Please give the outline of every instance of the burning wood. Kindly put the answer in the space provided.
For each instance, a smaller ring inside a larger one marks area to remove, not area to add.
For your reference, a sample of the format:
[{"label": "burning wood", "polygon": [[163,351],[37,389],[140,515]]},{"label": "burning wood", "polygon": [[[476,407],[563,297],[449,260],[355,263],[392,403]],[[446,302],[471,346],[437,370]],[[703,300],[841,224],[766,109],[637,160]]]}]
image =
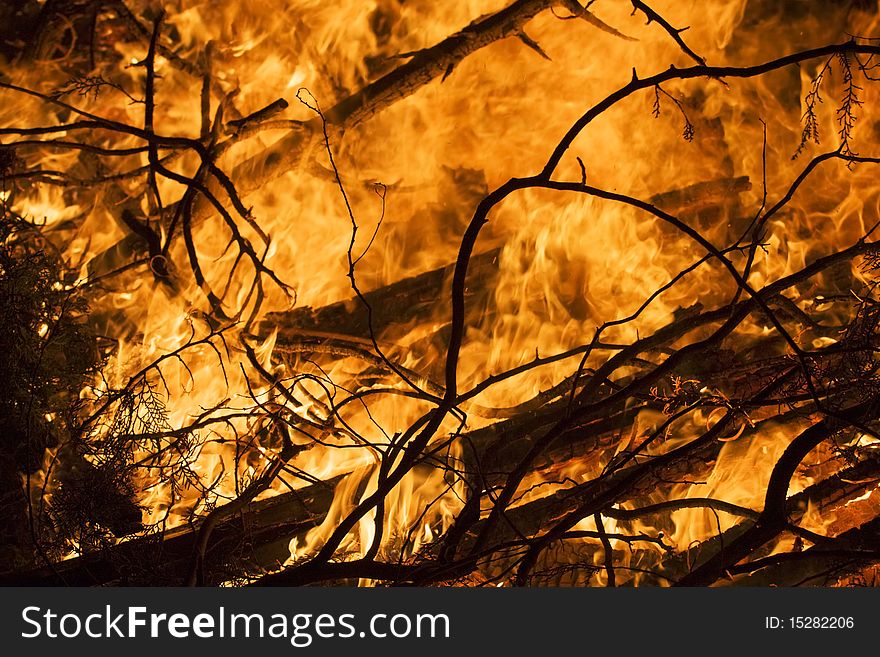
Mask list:
[{"label": "burning wood", "polygon": [[423,585],[844,585],[869,581],[877,562],[878,326],[877,162],[876,10],[845,2],[822,8],[822,30],[759,0],[665,5],[532,0],[437,7],[435,3],[306,3],[259,15],[230,0],[209,13],[183,2],[167,13],[150,1],[22,3],[0,11],[25,39],[2,38],[0,177],[3,208],[0,305],[21,319],[3,334],[7,394],[2,488],[6,521],[3,583],[219,584],[408,583]]}]

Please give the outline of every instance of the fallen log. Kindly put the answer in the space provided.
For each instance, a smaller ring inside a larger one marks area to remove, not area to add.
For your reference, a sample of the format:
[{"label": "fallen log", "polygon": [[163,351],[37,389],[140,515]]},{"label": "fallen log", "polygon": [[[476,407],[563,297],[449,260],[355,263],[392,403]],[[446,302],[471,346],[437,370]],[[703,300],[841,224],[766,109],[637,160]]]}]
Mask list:
[{"label": "fallen log", "polygon": [[861,526],[848,530],[840,535],[802,551],[772,555],[731,569],[731,576],[745,572],[751,574],[721,583],[736,586],[778,586],[783,587],[806,586],[825,586],[836,583],[842,578],[859,572],[865,565],[880,563],[880,518],[875,518]]},{"label": "fallen log", "polygon": [[[334,490],[345,474],[331,480],[249,504],[241,513],[219,523],[213,533],[206,553],[205,572],[214,575],[205,582],[216,584],[231,572],[259,572],[283,562],[289,555],[288,544],[293,537],[301,535],[323,520],[334,498]],[[42,586],[65,585],[78,586],[155,584],[160,582],[181,583],[190,569],[200,523],[190,526],[183,526],[167,531],[164,536],[148,536],[122,542],[104,550],[64,561],[52,568],[41,568],[25,572],[0,575],[0,586]],[[561,437],[556,453],[540,463],[547,465],[574,453],[579,443],[594,442],[600,438],[585,432],[583,425]],[[479,432],[468,441],[478,449],[484,449],[493,437],[489,433]],[[224,561],[236,560],[236,569],[224,568]]]},{"label": "fallen log", "polygon": [[[509,542],[516,543],[519,538],[538,535],[581,503],[586,494],[597,498],[621,479],[634,480],[628,498],[619,502],[631,501],[639,505],[639,500],[670,480],[686,475],[692,479],[710,473],[723,443],[716,441],[690,453],[684,450],[681,456],[657,468],[650,466],[633,466],[611,476],[605,485],[598,486],[593,481],[559,490],[543,498],[509,509],[489,543],[499,545]],[[880,455],[840,471],[790,497],[786,502],[791,522],[795,526],[809,509],[838,508],[877,486],[880,475]],[[752,525],[759,512],[754,510],[743,522],[683,553],[672,553],[657,562],[658,550],[648,552],[649,562],[642,564],[642,570],[662,583],[673,582],[710,557]],[[638,507],[634,510],[619,509],[610,505],[601,515],[619,520],[618,532],[626,534],[632,520],[639,519],[650,523],[650,518],[661,518],[676,509],[673,503],[667,509],[641,513]],[[482,575],[491,577],[513,564],[513,559],[493,554],[490,560],[480,566]],[[478,521],[471,529],[463,543],[465,549],[482,527],[484,521]],[[738,440],[747,442],[757,429],[745,432]],[[800,412],[792,411],[785,415],[791,420],[799,416]],[[597,540],[592,549],[601,552],[602,546]],[[681,508],[689,507],[688,500],[682,500]],[[624,587],[635,583],[624,578]],[[767,421],[779,422],[778,416]]]},{"label": "fallen log", "polygon": [[[409,327],[415,320],[430,321],[436,316],[450,284],[454,263],[447,266],[402,280],[362,294],[371,309],[371,318],[362,300],[353,298],[316,309],[307,306],[284,312],[267,314],[256,330],[258,337],[264,337],[277,328],[279,343],[302,336],[315,337],[341,335],[364,339],[370,339],[371,328],[377,339],[388,339],[393,326]],[[471,289],[474,316],[484,310],[488,290],[497,273],[499,248],[474,256],[471,261],[471,280],[480,282]],[[436,321],[444,325],[448,319],[437,317]]]},{"label": "fallen log", "polygon": [[[222,522],[214,529],[205,559],[206,584],[216,585],[232,577],[237,577],[283,561],[289,556],[288,543],[293,536],[321,523],[333,499],[335,486],[341,477],[332,480],[253,503],[243,512]],[[191,567],[199,525],[183,526],[170,530],[163,535],[149,535],[122,542],[98,552],[88,554],[32,571],[8,573],[0,576],[0,586],[26,586],[181,585]]]},{"label": "fallen log", "polygon": [[[557,5],[579,8],[576,14],[606,31],[610,29],[576,3],[559,0],[517,0],[496,13],[478,18],[458,32],[432,46],[409,55],[408,61],[356,92],[340,100],[326,111],[325,116],[332,129],[345,130],[365,121],[396,102],[409,96],[436,79],[445,79],[461,61],[473,53],[497,41],[513,36],[521,36],[524,25],[541,12]],[[314,148],[321,130],[318,122],[314,121],[291,132],[260,152],[235,167],[230,178],[242,182],[240,191],[245,194],[260,188],[268,182],[299,166],[305,156]]]},{"label": "fallen log", "polygon": [[715,207],[728,207],[735,206],[738,194],[746,192],[752,188],[749,178],[745,176],[732,178],[725,178],[693,184],[687,187],[658,194],[653,197],[650,202],[661,210],[672,214],[684,216],[695,215],[705,210]]},{"label": "fallen log", "polygon": [[[880,456],[874,456],[818,482],[789,498],[786,503],[790,523],[796,525],[800,522],[809,508],[821,510],[828,508],[839,508],[848,502],[866,493],[876,486],[880,477]],[[754,524],[754,519],[747,519],[693,547],[684,553],[672,555],[663,561],[657,573],[665,578],[676,580],[708,560],[735,540]]]}]

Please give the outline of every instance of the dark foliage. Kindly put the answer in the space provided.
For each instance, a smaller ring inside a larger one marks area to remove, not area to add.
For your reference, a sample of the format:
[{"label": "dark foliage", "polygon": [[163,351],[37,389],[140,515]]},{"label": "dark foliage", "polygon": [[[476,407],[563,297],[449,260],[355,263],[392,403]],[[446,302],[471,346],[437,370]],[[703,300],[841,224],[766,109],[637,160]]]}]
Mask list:
[{"label": "dark foliage", "polygon": [[[74,284],[75,273],[67,269],[59,254],[37,226],[4,207],[0,221],[0,314],[4,319],[0,332],[0,366],[4,387],[0,402],[0,478],[3,527],[0,536],[0,567],[6,569],[32,562],[37,554],[54,553],[70,547],[72,540],[77,545],[92,544],[108,531],[119,534],[136,524],[140,515],[130,502],[123,469],[116,463],[92,463],[80,432],[81,391],[95,375],[102,361],[98,339],[87,323],[87,298]],[[39,471],[51,473],[46,483],[34,481],[33,475]]]}]

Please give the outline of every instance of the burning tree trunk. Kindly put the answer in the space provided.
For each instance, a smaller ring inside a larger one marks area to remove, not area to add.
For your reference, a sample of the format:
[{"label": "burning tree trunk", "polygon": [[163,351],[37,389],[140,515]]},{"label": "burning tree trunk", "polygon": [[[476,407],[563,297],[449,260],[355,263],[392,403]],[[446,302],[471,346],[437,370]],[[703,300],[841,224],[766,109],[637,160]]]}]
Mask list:
[{"label": "burning tree trunk", "polygon": [[[530,0],[449,7],[389,0],[250,14],[230,0],[209,15],[195,7],[166,14],[149,0],[17,3],[9,24],[31,26],[27,40],[4,39],[2,142],[2,210],[80,277],[44,290],[83,298],[77,320],[94,358],[60,399],[47,394],[59,381],[24,382],[10,402],[19,416],[36,417],[26,399],[55,399],[38,413],[57,438],[33,443],[30,428],[4,427],[7,454],[27,453],[3,465],[4,497],[16,497],[15,554],[4,561],[4,583],[134,584],[317,583],[660,585],[846,584],[867,580],[876,561],[878,405],[876,187],[876,11],[859,3],[837,3],[809,16],[757,0],[649,6],[639,1],[583,5],[569,0]],[[9,340],[39,354],[52,344],[39,324]],[[106,479],[103,498],[81,483]]]}]

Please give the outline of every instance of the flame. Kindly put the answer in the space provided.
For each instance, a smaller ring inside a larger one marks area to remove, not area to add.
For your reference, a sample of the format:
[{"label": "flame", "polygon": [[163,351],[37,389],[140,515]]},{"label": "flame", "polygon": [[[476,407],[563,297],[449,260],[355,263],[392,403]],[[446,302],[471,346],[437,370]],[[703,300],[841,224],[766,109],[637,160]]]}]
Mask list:
[{"label": "flame", "polygon": [[[377,338],[381,358],[366,335],[344,352],[299,349],[275,320],[292,309],[321,308],[354,297],[348,266],[355,259],[358,290],[371,291],[455,262],[462,235],[479,202],[508,179],[541,171],[553,146],[584,110],[633,77],[692,63],[665,31],[632,17],[630,3],[596,3],[596,15],[632,40],[544,10],[526,24],[546,59],[516,38],[501,39],[465,58],[454,70],[346,129],[330,131],[331,162],[318,139],[302,147],[310,156],[272,178],[269,163],[244,166],[319,117],[296,94],[304,87],[322,111],[478,18],[508,6],[500,0],[442,2],[225,0],[216,3],[178,2],[167,13],[159,42],[175,46],[156,55],[155,131],[169,137],[204,140],[199,79],[181,68],[178,60],[210,63],[210,116],[223,107],[226,139],[236,124],[285,98],[286,106],[218,156],[217,167],[235,174],[249,214],[236,225],[255,258],[244,257],[212,207],[190,226],[204,281],[188,271],[189,249],[178,235],[163,253],[147,259],[121,216],[132,217],[166,240],[170,224],[147,219],[187,193],[179,179],[200,175],[197,154],[161,150],[175,176],[160,176],[153,188],[136,178],[76,187],[28,182],[6,195],[18,212],[40,221],[78,272],[82,289],[137,258],[149,264],[106,281],[92,308],[93,321],[116,345],[99,376],[81,395],[96,404],[139,379],[140,399],[162,410],[135,418],[144,434],[161,434],[162,457],[150,441],[139,443],[131,458],[156,464],[138,472],[135,484],[146,525],[178,526],[237,498],[287,451],[267,417],[295,418],[288,439],[295,453],[256,499],[339,478],[330,508],[311,530],[291,538],[289,566],[318,554],[350,512],[384,485],[383,453],[430,411],[431,403],[405,395],[415,387],[442,398],[443,337],[450,310],[440,303]],[[471,390],[494,375],[588,344],[597,327],[611,323],[579,372],[594,373],[623,346],[655,332],[695,305],[718,307],[735,295],[738,286],[716,261],[675,278],[705,254],[697,243],[653,215],[598,197],[533,189],[512,194],[493,210],[476,251],[498,249],[497,274],[480,303],[491,309],[469,319],[458,368],[459,391]],[[746,229],[766,190],[786,190],[804,162],[790,158],[801,130],[802,99],[809,93],[821,61],[754,79],[670,82],[657,97],[660,117],[652,120],[653,94],[636,95],[608,110],[573,142],[555,175],[645,199],[708,181],[746,176],[751,185],[685,217],[712,244],[728,244]],[[880,197],[872,168],[822,168],[767,225],[747,279],[758,290],[858,240],[879,219]],[[872,35],[878,17],[854,10],[845,25],[826,25],[806,15],[795,29],[749,13],[746,0],[660,2],[656,8],[672,25],[692,25],[687,44],[714,64],[754,62],[835,39],[841,27]],[[770,409],[757,409],[721,437],[708,471],[641,496],[641,503],[712,497],[758,513],[773,467],[808,419],[774,425]],[[425,460],[394,485],[384,498],[380,559],[404,562],[430,550],[452,526],[469,493],[466,482]],[[646,439],[670,417],[660,388],[649,405],[644,398],[628,424],[576,457],[557,457],[524,477],[511,508],[519,508],[591,480]],[[448,437],[492,426],[501,410],[522,407],[576,372],[578,354],[488,385],[440,425],[427,447],[450,464],[466,459],[467,446]],[[64,102],[118,124],[144,126],[147,38],[111,39],[116,58],[90,72],[108,82],[100,88],[58,95]],[[684,507],[663,520],[604,521],[605,532],[662,534],[670,549],[682,553],[741,522],[741,515]],[[658,457],[706,432],[726,414],[727,381],[717,381],[693,393],[708,405],[666,428],[648,455]],[[0,124],[31,127],[66,122],[70,110],[5,89]],[[68,85],[71,52],[9,71],[12,83],[51,95]],[[90,167],[79,151],[19,148],[27,169],[85,175]],[[336,558],[350,561],[368,555],[376,538],[376,511],[363,515],[340,543]],[[878,89],[866,83],[852,140],[876,142]],[[775,330],[755,314],[734,332],[741,345],[757,345]],[[827,531],[838,518],[810,505],[798,522],[810,531]],[[830,139],[841,128],[831,103],[818,108],[819,133]],[[98,145],[132,148],[143,144],[131,135],[114,138],[97,131]],[[787,494],[792,497],[822,479],[798,471]],[[125,155],[126,168],[150,168],[150,154]],[[172,461],[186,474],[186,486],[159,473]],[[137,17],[155,15],[156,2],[128,2]],[[793,303],[802,311],[817,299],[801,286]],[[594,551],[595,584],[607,583],[600,551]],[[596,533],[595,518],[585,517],[570,531]],[[205,290],[222,296],[223,328]],[[633,363],[615,371],[618,386],[639,370]],[[815,337],[814,350],[837,344],[841,335]],[[871,489],[845,503],[864,506],[876,498]],[[383,357],[411,376],[389,376]],[[259,265],[278,275],[287,289],[258,272]],[[678,348],[699,339],[699,330],[674,342]],[[176,444],[172,429],[196,425]],[[853,264],[850,279],[865,281],[865,272]],[[745,261],[740,250],[729,257],[740,270]],[[172,271],[167,280],[152,275],[165,265]],[[624,553],[628,546],[614,537],[610,548]],[[645,306],[650,293],[678,281]],[[681,138],[693,121],[694,143]],[[109,18],[103,30],[124,29]],[[77,138],[73,128],[53,138]],[[828,273],[823,290],[836,288]]]}]

